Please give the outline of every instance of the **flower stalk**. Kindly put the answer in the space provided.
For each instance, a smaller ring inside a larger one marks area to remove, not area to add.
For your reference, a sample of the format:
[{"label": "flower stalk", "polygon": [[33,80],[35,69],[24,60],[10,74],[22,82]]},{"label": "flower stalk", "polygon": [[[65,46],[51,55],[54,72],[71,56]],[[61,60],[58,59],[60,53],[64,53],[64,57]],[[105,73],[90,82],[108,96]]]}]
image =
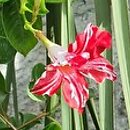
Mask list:
[{"label": "flower stalk", "polygon": [[36,38],[37,38],[44,44],[46,48],[49,48],[53,46],[54,44],[54,43],[50,41],[47,37],[43,35],[43,32],[39,30],[40,31],[36,31],[35,34]]},{"label": "flower stalk", "polygon": [[[64,100],[62,90],[61,92],[61,102],[62,118],[62,130],[72,130],[73,128],[72,115],[72,111],[70,107],[66,104]],[[61,45],[66,48],[68,47],[68,26],[66,26],[70,23],[67,22],[67,1],[66,3],[62,3],[61,12],[61,43],[62,43]],[[67,116],[64,116],[65,115]]]}]

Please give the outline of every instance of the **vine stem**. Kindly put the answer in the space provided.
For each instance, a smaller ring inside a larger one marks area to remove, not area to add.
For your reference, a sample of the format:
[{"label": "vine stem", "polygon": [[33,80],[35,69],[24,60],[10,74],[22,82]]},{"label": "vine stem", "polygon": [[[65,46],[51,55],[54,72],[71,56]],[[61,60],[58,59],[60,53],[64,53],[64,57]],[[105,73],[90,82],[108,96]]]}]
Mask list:
[{"label": "vine stem", "polygon": [[19,130],[32,123],[45,116],[47,116],[53,113],[53,111],[59,106],[59,102],[55,107],[53,107],[51,111],[47,112],[43,112],[37,115],[36,117],[29,121],[24,123],[24,124],[17,128],[17,130]]},{"label": "vine stem", "polygon": [[31,120],[25,123],[16,129],[19,130],[32,123],[45,116],[49,115],[49,112],[45,113],[41,113]]},{"label": "vine stem", "polygon": [[37,17],[39,13],[41,2],[41,0],[34,0],[34,2],[32,14],[32,18],[31,25],[32,25],[36,22],[37,18]]},{"label": "vine stem", "polygon": [[14,130],[18,130],[14,125],[7,120],[4,116],[0,114],[0,118],[1,117],[3,122],[6,122],[8,126],[12,128]]}]

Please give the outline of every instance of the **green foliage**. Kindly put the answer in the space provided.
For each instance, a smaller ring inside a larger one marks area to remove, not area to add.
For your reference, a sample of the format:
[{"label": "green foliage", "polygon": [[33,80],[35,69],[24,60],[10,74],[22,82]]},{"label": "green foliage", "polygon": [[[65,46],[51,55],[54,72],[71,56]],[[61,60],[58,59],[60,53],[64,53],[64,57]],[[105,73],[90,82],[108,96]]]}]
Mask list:
[{"label": "green foliage", "polygon": [[6,2],[10,0],[8,0],[0,0],[0,4]]},{"label": "green foliage", "polygon": [[43,130],[61,130],[61,126],[58,124],[54,122],[52,122],[46,126]]},{"label": "green foliage", "polygon": [[32,73],[32,78],[34,82],[40,77],[45,70],[45,68],[46,66],[41,63],[36,64],[33,68]]},{"label": "green foliage", "polygon": [[55,3],[53,4],[57,3],[61,3],[66,1],[64,0],[45,0],[47,4],[48,3]]},{"label": "green foliage", "polygon": [[129,129],[130,127],[130,33],[129,22],[128,1],[126,0],[119,0],[121,1],[116,0],[112,0],[112,6],[113,16],[114,26],[115,36],[117,48],[118,55],[119,61],[120,70],[122,82],[122,87],[124,95],[126,107],[128,117]]},{"label": "green foliage", "polygon": [[3,28],[1,16],[2,14],[1,15],[2,11],[0,8],[0,63],[3,64],[7,63],[11,61],[15,55],[15,50],[10,44],[10,42],[9,42],[7,37],[6,36],[4,32],[4,28]]},{"label": "green foliage", "polygon": [[3,76],[0,71],[0,109],[2,107],[2,103],[3,103],[7,95],[5,83],[5,81]]},{"label": "green foliage", "polygon": [[3,76],[1,72],[0,73],[0,91],[5,92],[6,90],[5,85],[5,81]]},{"label": "green foliage", "polygon": [[[46,8],[45,4],[45,0],[41,0],[41,1],[39,9],[39,15],[44,15],[48,13],[50,11]],[[33,10],[34,0],[28,0],[26,5],[24,6],[26,7],[30,10],[25,10],[31,12],[32,14]]]},{"label": "green foliage", "polygon": [[[35,114],[25,113],[27,114],[20,113],[21,125],[22,125],[30,121],[35,118],[36,118],[36,115]],[[41,121],[39,120],[37,120],[35,121],[31,123],[30,123],[21,130],[28,130],[33,127],[37,124],[41,123]]]},{"label": "green foliage", "polygon": [[1,117],[0,120],[0,130],[12,130],[8,127],[7,126],[5,122],[4,124],[1,120]]},{"label": "green foliage", "polygon": [[45,70],[45,65],[41,64],[43,63],[38,63],[40,64],[37,64],[33,67],[31,80],[28,88],[27,89],[28,96],[32,99],[36,101],[40,101],[40,102],[45,98],[42,96],[37,96],[31,93],[30,90],[34,85],[35,83],[40,77]]},{"label": "green foliage", "polygon": [[[24,22],[20,14],[19,13],[19,2],[16,0],[12,1],[10,1],[3,5],[3,9],[1,17],[3,24],[4,32],[10,43],[15,49],[24,55],[28,55],[26,54],[36,45],[37,41],[31,32],[28,31],[24,29]],[[41,26],[41,19],[38,20],[36,25],[40,28]]]}]

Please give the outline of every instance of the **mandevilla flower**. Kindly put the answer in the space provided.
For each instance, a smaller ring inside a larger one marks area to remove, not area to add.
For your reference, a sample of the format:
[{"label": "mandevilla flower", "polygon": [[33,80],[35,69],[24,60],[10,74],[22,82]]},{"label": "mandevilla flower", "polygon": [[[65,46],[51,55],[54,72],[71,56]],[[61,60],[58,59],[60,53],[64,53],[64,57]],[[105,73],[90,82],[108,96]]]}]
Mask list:
[{"label": "mandevilla flower", "polygon": [[52,64],[48,65],[45,72],[42,75],[35,84],[31,91],[34,94],[40,95],[44,95],[46,94],[50,96],[51,96],[57,92],[60,88],[61,87],[64,98],[67,104],[72,108],[76,108],[80,112],[82,112],[84,107],[85,107],[85,104],[89,97],[88,84],[85,79],[85,77],[87,77],[91,78],[97,82],[98,83],[100,83],[107,79],[114,81],[116,79],[116,75],[114,71],[113,72],[113,67],[101,54],[105,49],[110,48],[111,48],[111,36],[109,32],[105,30],[101,30],[96,26],[89,24],[86,29],[82,33],[77,35],[76,38],[75,42],[70,44],[67,50],[62,47],[58,45],[53,43],[52,45],[48,47],[48,52],[50,59],[51,57]]}]

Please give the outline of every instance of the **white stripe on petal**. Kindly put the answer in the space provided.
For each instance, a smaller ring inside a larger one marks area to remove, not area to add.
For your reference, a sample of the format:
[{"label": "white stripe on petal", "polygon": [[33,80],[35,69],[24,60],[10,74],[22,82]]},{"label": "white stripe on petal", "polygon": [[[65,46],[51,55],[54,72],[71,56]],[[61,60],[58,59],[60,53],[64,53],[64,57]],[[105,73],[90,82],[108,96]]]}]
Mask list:
[{"label": "white stripe on petal", "polygon": [[85,34],[86,39],[83,50],[82,51],[82,52],[86,50],[88,43],[89,40],[93,34],[93,31],[91,27],[92,25],[93,24],[89,23],[84,31],[84,36]]},{"label": "white stripe on petal", "polygon": [[71,82],[70,85],[71,93],[71,97],[73,100],[74,98],[78,106],[80,105],[80,104],[77,93],[75,89],[75,87]]}]

